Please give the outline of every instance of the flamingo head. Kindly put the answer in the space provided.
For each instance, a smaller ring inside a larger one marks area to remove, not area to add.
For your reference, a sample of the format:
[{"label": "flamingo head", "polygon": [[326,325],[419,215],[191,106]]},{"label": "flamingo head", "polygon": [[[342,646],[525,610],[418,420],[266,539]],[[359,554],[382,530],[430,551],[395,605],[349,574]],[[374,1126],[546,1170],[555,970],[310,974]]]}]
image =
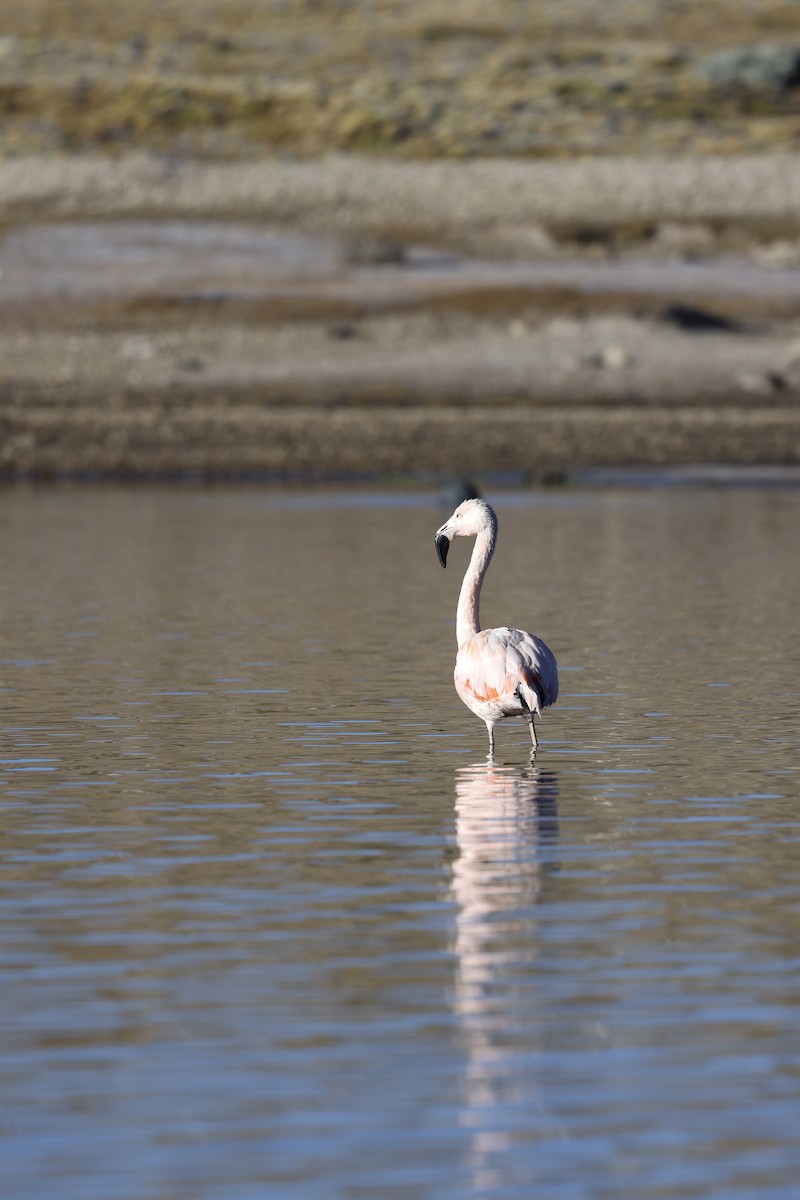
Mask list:
[{"label": "flamingo head", "polygon": [[460,504],[449,519],[435,534],[435,544],[438,557],[442,567],[446,567],[447,555],[451,541],[458,536],[475,536],[486,530],[496,531],[497,523],[496,515],[490,505],[481,499],[469,499]]}]

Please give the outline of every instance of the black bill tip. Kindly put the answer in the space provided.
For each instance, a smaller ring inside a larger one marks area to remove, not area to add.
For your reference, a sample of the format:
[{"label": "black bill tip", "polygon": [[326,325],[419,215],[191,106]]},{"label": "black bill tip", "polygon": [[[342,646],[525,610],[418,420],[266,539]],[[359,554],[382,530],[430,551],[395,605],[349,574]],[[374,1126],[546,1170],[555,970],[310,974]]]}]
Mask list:
[{"label": "black bill tip", "polygon": [[435,536],[435,543],[437,555],[442,568],[446,568],[446,561],[450,543],[449,539],[444,535],[440,533]]}]

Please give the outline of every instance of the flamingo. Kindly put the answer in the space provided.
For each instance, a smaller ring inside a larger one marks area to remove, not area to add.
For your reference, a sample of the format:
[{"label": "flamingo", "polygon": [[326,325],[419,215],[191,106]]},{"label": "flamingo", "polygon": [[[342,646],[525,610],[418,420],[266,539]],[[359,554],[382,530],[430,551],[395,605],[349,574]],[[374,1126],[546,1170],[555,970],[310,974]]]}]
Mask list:
[{"label": "flamingo", "polygon": [[454,673],[455,690],[465,705],[486,723],[489,739],[489,758],[494,754],[494,727],[501,718],[523,716],[528,722],[534,756],[538,746],[534,717],[557,700],[558,674],[555,656],[541,639],[525,631],[503,627],[481,630],[479,608],[482,584],[496,546],[498,523],[494,510],[483,499],[469,499],[459,505],[449,519],[435,534],[435,545],[440,564],[445,568],[450,543],[456,536],[476,537],[469,564],[463,580],[457,607],[456,630],[458,649]]}]

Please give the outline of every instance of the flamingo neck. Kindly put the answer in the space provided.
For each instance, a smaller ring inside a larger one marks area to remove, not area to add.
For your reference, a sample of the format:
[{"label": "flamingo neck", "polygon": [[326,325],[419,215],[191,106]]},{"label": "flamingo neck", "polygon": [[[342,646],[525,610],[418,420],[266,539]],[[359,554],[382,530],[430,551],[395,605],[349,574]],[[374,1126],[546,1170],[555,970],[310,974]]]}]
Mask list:
[{"label": "flamingo neck", "polygon": [[459,647],[469,638],[481,630],[479,609],[480,597],[483,580],[495,549],[497,528],[493,525],[481,531],[477,536],[468,567],[464,577],[458,601],[456,627],[457,642]]}]

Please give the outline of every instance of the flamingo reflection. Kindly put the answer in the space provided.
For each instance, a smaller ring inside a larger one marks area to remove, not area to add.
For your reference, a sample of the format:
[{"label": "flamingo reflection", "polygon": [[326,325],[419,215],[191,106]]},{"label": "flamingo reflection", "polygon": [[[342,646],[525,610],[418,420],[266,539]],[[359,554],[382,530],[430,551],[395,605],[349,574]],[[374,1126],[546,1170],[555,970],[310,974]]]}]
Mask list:
[{"label": "flamingo reflection", "polygon": [[465,1037],[468,1059],[462,1122],[472,1129],[470,1164],[476,1189],[497,1184],[498,1154],[510,1140],[487,1115],[514,1086],[514,1045],[516,1032],[527,1041],[532,1017],[530,965],[536,956],[534,907],[540,898],[547,877],[546,850],[558,841],[557,776],[530,763],[524,767],[503,766],[491,760],[457,770],[455,780],[456,839],[459,853],[452,866],[451,893],[457,905],[455,941],[456,966],[455,1005]]}]

